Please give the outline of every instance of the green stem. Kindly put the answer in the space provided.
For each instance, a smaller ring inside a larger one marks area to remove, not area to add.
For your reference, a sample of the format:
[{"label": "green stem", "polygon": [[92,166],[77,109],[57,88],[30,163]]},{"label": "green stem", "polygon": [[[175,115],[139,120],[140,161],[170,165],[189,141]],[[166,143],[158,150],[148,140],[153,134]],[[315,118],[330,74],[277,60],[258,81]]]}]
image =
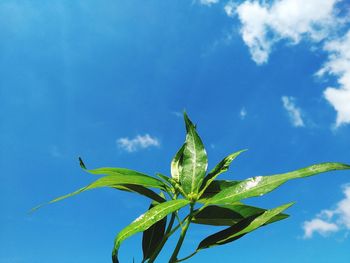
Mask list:
[{"label": "green stem", "polygon": [[187,218],[187,219],[186,223],[182,229],[180,236],[174,251],[169,261],[169,263],[173,263],[177,261],[177,257],[182,245],[186,234],[189,226],[191,222],[192,218],[193,215],[192,215],[194,208],[194,204],[191,204],[190,207],[190,212]]},{"label": "green stem", "polygon": [[[159,244],[154,252],[150,258],[148,262],[151,263],[156,259],[159,254],[161,250],[172,233],[176,231],[177,228],[173,228],[175,229],[175,231],[172,230],[173,225],[176,217],[177,217],[177,211],[173,213],[172,214],[172,215],[169,223],[162,240],[160,244]],[[175,195],[171,197],[174,201],[177,197],[177,194],[173,194]]]},{"label": "green stem", "polygon": [[156,259],[160,252],[166,242],[168,238],[168,234],[169,234],[172,228],[175,218],[175,213],[172,213],[172,215],[168,226],[164,236],[161,242],[157,247],[153,254],[148,262],[150,263],[155,261],[154,260]]},{"label": "green stem", "polygon": [[175,215],[174,218],[172,215],[172,218],[170,222],[166,231],[166,233],[163,238],[161,242],[156,249],[150,258],[148,262],[149,263],[153,263],[159,254],[164,245],[170,236],[174,233],[175,233],[178,228],[180,228],[181,225],[179,224],[175,227],[172,230],[171,228],[174,222]]},{"label": "green stem", "polygon": [[182,262],[192,257],[196,254],[197,254],[198,251],[197,250],[188,256],[178,260],[175,262]]},{"label": "green stem", "polygon": [[175,211],[175,215],[177,219],[179,224],[180,224],[181,228],[183,227],[183,223],[178,215],[178,211]]}]

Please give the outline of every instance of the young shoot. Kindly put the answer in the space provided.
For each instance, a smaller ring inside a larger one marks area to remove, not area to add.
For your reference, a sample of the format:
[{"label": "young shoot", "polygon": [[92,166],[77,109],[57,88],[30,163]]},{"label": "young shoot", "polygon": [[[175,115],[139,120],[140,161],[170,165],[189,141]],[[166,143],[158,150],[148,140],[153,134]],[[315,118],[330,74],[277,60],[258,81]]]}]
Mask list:
[{"label": "young shoot", "polygon": [[[178,235],[178,240],[172,252],[168,253],[170,263],[181,262],[187,260],[202,250],[232,242],[261,227],[287,218],[289,216],[283,212],[291,206],[292,202],[270,209],[265,209],[246,205],[242,202],[248,198],[261,196],[270,192],[290,180],[307,177],[329,171],[350,169],[350,165],[331,162],[313,165],[287,173],[264,176],[251,177],[244,180],[221,180],[217,177],[228,170],[230,165],[244,150],[237,151],[227,156],[211,170],[207,171],[208,162],[207,153],[194,125],[185,112],[184,117],[186,129],[186,137],[184,143],[177,152],[171,162],[171,177],[160,174],[154,177],[136,171],[123,168],[109,168],[87,169],[83,161],[79,157],[80,165],[85,172],[103,176],[92,183],[71,193],[55,199],[48,203],[56,202],[94,188],[108,187],[139,194],[152,200],[147,211],[132,222],[117,234],[112,252],[112,263],[119,263],[118,252],[124,240],[138,233],[143,233],[142,244],[143,257],[142,262],[154,263],[171,235]],[[179,256],[182,245],[191,224],[199,224],[209,226],[222,226],[226,228],[201,240],[190,255]],[[178,213],[180,209],[188,211],[186,215]],[[131,253],[130,259],[134,258]]]}]

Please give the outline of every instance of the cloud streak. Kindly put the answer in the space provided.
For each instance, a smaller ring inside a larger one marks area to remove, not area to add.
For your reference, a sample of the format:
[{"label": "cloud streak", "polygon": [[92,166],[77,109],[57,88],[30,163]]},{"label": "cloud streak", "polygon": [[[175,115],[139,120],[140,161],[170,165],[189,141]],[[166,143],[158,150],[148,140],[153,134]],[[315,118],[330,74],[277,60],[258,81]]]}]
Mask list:
[{"label": "cloud streak", "polygon": [[157,147],[161,146],[159,141],[156,137],[152,137],[148,134],[144,134],[146,135],[138,135],[134,138],[130,139],[128,137],[118,138],[116,142],[118,147],[130,153],[134,152],[151,147]]},{"label": "cloud streak", "polygon": [[314,218],[310,220],[303,223],[304,238],[312,238],[315,233],[317,233],[323,236],[328,236],[333,233],[339,232],[341,230],[350,230],[350,185],[346,185],[343,190],[345,197],[337,203],[334,209],[327,209],[323,210]]},{"label": "cloud streak", "polygon": [[209,6],[213,4],[216,4],[220,1],[218,0],[199,0],[199,2],[200,4]]},{"label": "cloud streak", "polygon": [[284,108],[287,112],[291,122],[294,127],[304,127],[305,125],[303,120],[302,117],[301,109],[297,107],[295,103],[295,99],[292,97],[283,96],[281,99],[282,99],[283,106]]}]

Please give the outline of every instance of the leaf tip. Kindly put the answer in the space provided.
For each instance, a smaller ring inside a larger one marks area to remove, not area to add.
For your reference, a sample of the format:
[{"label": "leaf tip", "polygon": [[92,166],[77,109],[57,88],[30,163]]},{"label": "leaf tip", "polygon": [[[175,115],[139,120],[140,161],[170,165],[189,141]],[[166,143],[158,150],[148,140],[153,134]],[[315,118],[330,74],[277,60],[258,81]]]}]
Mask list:
[{"label": "leaf tip", "polygon": [[81,157],[78,157],[79,161],[80,167],[85,170],[87,169]]},{"label": "leaf tip", "polygon": [[192,122],[189,117],[186,111],[183,112],[184,115],[184,119],[186,127],[186,129],[188,132],[191,128],[196,129],[196,127]]},{"label": "leaf tip", "polygon": [[39,206],[37,206],[33,208],[30,209],[27,213],[30,215],[37,211],[41,206],[40,204]]},{"label": "leaf tip", "polygon": [[285,205],[285,209],[287,209],[292,206],[297,202],[295,201],[288,203]]}]

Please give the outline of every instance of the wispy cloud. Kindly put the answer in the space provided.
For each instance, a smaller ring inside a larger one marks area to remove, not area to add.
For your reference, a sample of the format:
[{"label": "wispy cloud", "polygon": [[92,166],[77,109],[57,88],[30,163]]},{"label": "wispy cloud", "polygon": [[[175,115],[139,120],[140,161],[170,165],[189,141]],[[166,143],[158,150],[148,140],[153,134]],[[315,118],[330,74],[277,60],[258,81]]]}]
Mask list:
[{"label": "wispy cloud", "polygon": [[148,134],[144,134],[146,135],[138,135],[134,138],[130,139],[127,137],[125,137],[117,139],[117,143],[118,147],[128,152],[134,152],[151,147],[157,147],[161,146],[159,141],[156,137],[152,137]]},{"label": "wispy cloud", "polygon": [[227,16],[232,17],[234,16],[236,7],[239,5],[233,2],[234,1],[230,1],[226,3],[224,7],[224,10],[227,15]]},{"label": "wispy cloud", "polygon": [[345,36],[341,38],[331,41],[327,42],[323,49],[329,53],[328,60],[323,66],[317,73],[318,76],[322,76],[325,74],[329,74],[337,77],[338,87],[329,87],[324,91],[324,95],[328,102],[333,106],[337,113],[336,123],[335,126],[338,127],[343,124],[350,124],[350,29]]},{"label": "wispy cloud", "polygon": [[293,126],[298,127],[305,127],[304,122],[302,118],[301,109],[297,107],[295,103],[295,99],[292,97],[283,96],[281,99],[282,99],[284,109],[286,110],[288,114],[290,119]]},{"label": "wispy cloud", "polygon": [[302,0],[282,0],[280,1],[274,1],[270,4],[259,1],[245,1],[236,8],[237,15],[242,24],[241,33],[245,44],[249,47],[252,58],[257,64],[262,64],[267,62],[271,51],[271,47],[276,43],[282,40],[289,40],[289,43],[296,44],[300,42],[303,37],[313,42],[319,42],[329,36],[333,28],[337,26],[340,22],[337,18],[336,13],[336,4],[340,0],[310,0],[306,1]]},{"label": "wispy cloud", "polygon": [[199,2],[200,4],[209,6],[213,4],[215,4],[219,2],[219,0],[199,0]]},{"label": "wispy cloud", "polygon": [[247,115],[247,111],[246,111],[245,107],[242,107],[239,114],[240,117],[243,121],[245,119]]},{"label": "wispy cloud", "polygon": [[305,221],[303,225],[304,234],[304,238],[311,238],[315,232],[323,236],[327,236],[333,233],[337,232],[341,230],[350,230],[350,185],[345,186],[343,191],[345,196],[342,200],[337,203],[335,209],[331,209],[323,210],[314,218],[308,221]]}]

